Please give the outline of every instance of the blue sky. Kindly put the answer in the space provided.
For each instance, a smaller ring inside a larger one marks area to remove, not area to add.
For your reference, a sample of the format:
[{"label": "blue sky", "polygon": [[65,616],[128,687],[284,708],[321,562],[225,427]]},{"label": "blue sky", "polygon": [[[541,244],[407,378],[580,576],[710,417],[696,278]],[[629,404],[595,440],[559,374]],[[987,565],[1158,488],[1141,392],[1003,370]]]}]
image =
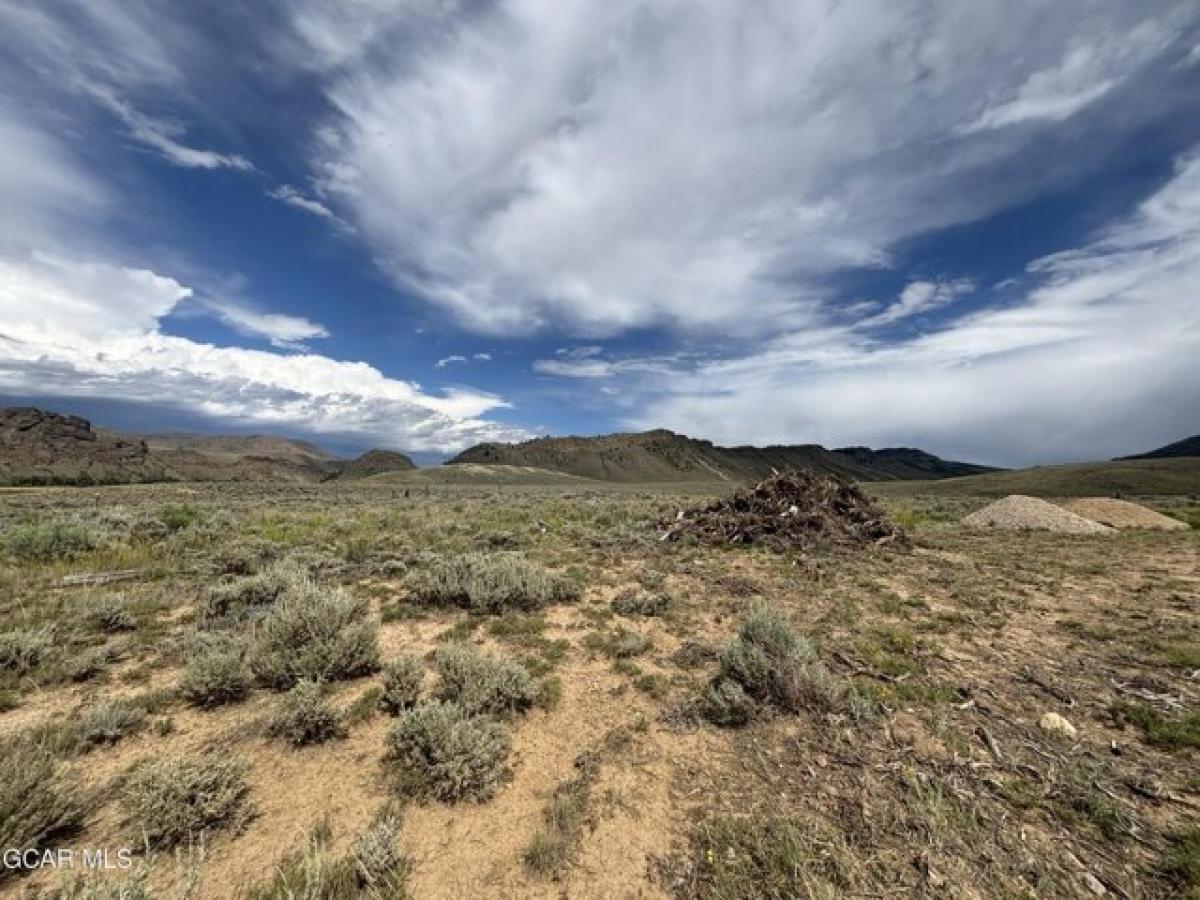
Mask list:
[{"label": "blue sky", "polygon": [[374,444],[437,456],[483,440],[663,427],[725,443],[911,444],[951,457],[1014,465],[1105,457],[1148,448],[1200,431],[1200,11],[1194,3],[1086,2],[821,2],[348,0],[234,4],[55,0],[0,4],[0,397],[81,412],[115,427],[268,431],[313,437],[345,452]]}]

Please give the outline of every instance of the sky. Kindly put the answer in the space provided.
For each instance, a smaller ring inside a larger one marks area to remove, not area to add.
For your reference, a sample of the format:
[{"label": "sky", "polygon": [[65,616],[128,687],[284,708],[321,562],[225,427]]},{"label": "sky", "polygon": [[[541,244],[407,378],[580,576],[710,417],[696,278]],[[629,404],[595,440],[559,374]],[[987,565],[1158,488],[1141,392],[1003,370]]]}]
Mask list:
[{"label": "sky", "polygon": [[0,0],[0,397],[86,415],[111,428],[289,433],[347,450],[383,446],[437,458],[479,442],[663,427],[723,444],[808,443],[919,447],[947,457],[1010,466],[1105,458],[1152,448],[1200,431],[1200,4],[1134,0],[970,3],[959,0],[287,0],[239,4],[161,0]]}]

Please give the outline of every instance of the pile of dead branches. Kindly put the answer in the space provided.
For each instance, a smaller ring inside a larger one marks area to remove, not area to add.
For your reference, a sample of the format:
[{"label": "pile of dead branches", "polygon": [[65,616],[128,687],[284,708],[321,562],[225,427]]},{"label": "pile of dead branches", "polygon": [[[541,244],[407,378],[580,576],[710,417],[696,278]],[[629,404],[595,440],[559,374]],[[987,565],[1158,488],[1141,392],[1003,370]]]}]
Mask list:
[{"label": "pile of dead branches", "polygon": [[739,491],[730,498],[679,512],[676,519],[658,522],[662,540],[677,540],[688,534],[709,544],[762,544],[777,550],[805,549],[817,546],[907,544],[906,536],[858,487],[838,478],[793,471],[774,475],[752,488]]}]

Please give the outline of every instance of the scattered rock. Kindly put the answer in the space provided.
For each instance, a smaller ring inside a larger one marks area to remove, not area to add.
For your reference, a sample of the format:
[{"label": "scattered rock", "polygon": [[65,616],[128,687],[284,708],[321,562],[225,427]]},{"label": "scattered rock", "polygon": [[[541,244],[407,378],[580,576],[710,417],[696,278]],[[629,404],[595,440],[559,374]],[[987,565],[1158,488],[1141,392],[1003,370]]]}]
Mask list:
[{"label": "scattered rock", "polygon": [[680,512],[676,517],[659,522],[663,540],[674,540],[684,535],[691,535],[708,544],[757,543],[779,550],[834,544],[861,545],[896,543],[907,547],[907,537],[858,487],[835,477],[814,475],[800,470],[774,475],[750,489],[740,491],[730,498]]},{"label": "scattered rock", "polygon": [[961,522],[969,528],[985,530],[994,528],[1008,530],[1042,530],[1060,533],[1079,534],[1099,534],[1113,532],[1110,528],[1041,499],[1022,495],[1010,495],[983,508],[965,517]]},{"label": "scattered rock", "polygon": [[1077,730],[1075,726],[1062,716],[1053,712],[1048,712],[1043,715],[1039,721],[1039,726],[1042,730],[1053,733],[1057,733],[1069,738],[1074,738],[1077,734]]}]

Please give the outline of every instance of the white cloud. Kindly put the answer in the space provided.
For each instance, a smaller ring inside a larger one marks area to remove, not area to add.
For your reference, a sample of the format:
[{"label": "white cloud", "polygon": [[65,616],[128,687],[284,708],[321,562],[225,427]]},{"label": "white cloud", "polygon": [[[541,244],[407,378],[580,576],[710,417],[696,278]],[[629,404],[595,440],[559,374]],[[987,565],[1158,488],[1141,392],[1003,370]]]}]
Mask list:
[{"label": "white cloud", "polygon": [[473,354],[473,359],[480,361],[492,361],[492,354],[485,352],[481,352]]},{"label": "white cloud", "polygon": [[462,355],[454,354],[440,359],[435,362],[435,368],[443,368],[453,363],[466,362],[468,358]]},{"label": "white cloud", "polygon": [[629,356],[615,359],[606,357],[604,348],[599,346],[580,346],[557,349],[554,359],[540,359],[533,362],[533,370],[541,374],[578,379],[610,379],[628,375],[669,374],[675,371],[688,356],[682,353],[654,356]]},{"label": "white cloud", "polygon": [[[887,0],[826,4],[771,0],[753,4],[635,0],[570,0],[550,14],[535,0],[512,0],[449,19],[440,4],[415,4],[391,17],[374,3],[360,9],[378,34],[407,35],[409,53],[375,53],[370,27],[333,28],[329,94],[338,114],[321,129],[314,154],[323,193],[339,198],[392,277],[482,332],[523,333],[543,325],[599,336],[651,325],[745,337],[820,323],[827,276],[847,267],[885,265],[896,242],[1021,202],[1102,160],[1102,141],[1065,158],[1026,160],[1036,130],[993,127],[1017,121],[1048,124],[1100,107],[1099,94],[1129,84],[1200,16],[1194,4],[1080,3],[916,4]],[[1111,126],[1132,129],[1161,102],[1157,90],[1144,84]]]},{"label": "white cloud", "polygon": [[898,344],[881,345],[850,326],[782,336],[749,355],[685,369],[639,385],[647,404],[631,424],[664,426],[722,441],[789,442],[814,440],[829,444],[918,445],[950,455],[1008,464],[1103,458],[1167,442],[1194,430],[1200,415],[1200,261],[1200,153],[1181,159],[1173,179],[1144,201],[1136,213],[1082,248],[1042,259],[1029,268],[1033,288],[1015,304],[974,313],[938,330]]},{"label": "white cloud", "polygon": [[957,279],[950,281],[937,281],[915,280],[908,283],[895,303],[880,312],[859,321],[859,327],[875,327],[888,324],[946,306],[959,297],[974,290],[974,283],[968,279]]},{"label": "white cloud", "polygon": [[65,147],[0,94],[0,149],[4,153],[0,170],[0,249],[44,241],[66,223],[78,226],[103,210],[111,199],[109,190],[99,181],[85,172]]},{"label": "white cloud", "polygon": [[319,201],[304,195],[290,185],[283,185],[269,192],[270,197],[314,215],[334,221],[340,221],[334,213],[329,208]]},{"label": "white cloud", "polygon": [[1112,33],[1101,38],[1074,43],[1057,66],[1033,72],[1012,98],[988,109],[964,130],[970,132],[1041,120],[1054,122],[1068,118],[1105,95],[1139,66],[1159,56],[1169,47],[1176,36],[1164,24],[1151,20],[1141,24],[1128,33]]},{"label": "white cloud", "polygon": [[[415,383],[389,378],[365,363],[340,361],[313,354],[287,354],[212,345],[162,333],[158,323],[192,292],[175,280],[152,272],[97,262],[79,262],[35,254],[25,258],[0,259],[0,388],[18,395],[100,396],[172,404],[219,418],[298,427],[311,431],[355,434],[415,450],[451,451],[481,440],[521,439],[527,432],[479,418],[489,411],[509,406],[502,398],[486,393],[458,389],[439,395],[426,394]],[[278,320],[247,320],[262,328],[278,328]]]},{"label": "white cloud", "polygon": [[328,337],[329,333],[324,326],[301,317],[275,313],[265,313],[235,302],[210,300],[204,304],[224,322],[243,334],[268,338],[271,345],[282,349],[301,350],[307,349],[306,342],[315,339]]},{"label": "white cloud", "polygon": [[133,138],[159,152],[162,157],[173,164],[186,168],[214,169],[225,168],[247,171],[254,168],[253,164],[243,156],[193,148],[178,140],[186,133],[186,127],[176,122],[147,115],[137,110],[125,99],[108,89],[95,85],[90,85],[86,92],[119,119],[126,127]]}]

